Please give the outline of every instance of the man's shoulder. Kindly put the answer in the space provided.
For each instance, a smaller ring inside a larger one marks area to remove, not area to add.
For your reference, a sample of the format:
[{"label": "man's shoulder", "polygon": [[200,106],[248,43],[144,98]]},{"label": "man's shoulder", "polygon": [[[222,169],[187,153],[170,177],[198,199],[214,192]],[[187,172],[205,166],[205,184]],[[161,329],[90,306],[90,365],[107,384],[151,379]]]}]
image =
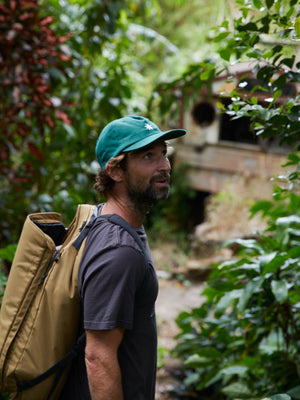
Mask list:
[{"label": "man's shoulder", "polygon": [[[129,233],[125,227],[111,221],[107,217],[103,216],[98,216],[95,221],[91,230],[88,237],[89,242],[96,241],[98,247],[111,247],[109,248],[118,247],[122,247],[124,246],[133,248],[141,251],[139,246],[133,236]],[[146,234],[142,225],[140,228],[136,229],[137,233],[144,242],[146,239]]]},{"label": "man's shoulder", "polygon": [[126,271],[131,277],[135,276],[138,283],[143,279],[144,273],[141,267],[145,262],[145,257],[137,242],[125,228],[111,222],[105,218],[97,217],[88,235],[79,269],[79,287],[81,292],[83,286],[83,282],[87,281],[90,276],[95,276],[96,273],[113,275],[116,281],[120,279],[124,274],[124,266],[126,263]]}]

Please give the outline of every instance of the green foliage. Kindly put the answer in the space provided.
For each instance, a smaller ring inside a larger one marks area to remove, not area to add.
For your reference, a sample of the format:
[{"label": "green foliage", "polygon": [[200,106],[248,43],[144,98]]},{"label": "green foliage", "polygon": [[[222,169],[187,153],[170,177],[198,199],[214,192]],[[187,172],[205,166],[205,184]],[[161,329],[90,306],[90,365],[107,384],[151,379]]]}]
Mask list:
[{"label": "green foliage", "polygon": [[[233,30],[228,20],[213,30],[214,42],[220,45],[215,62],[210,60],[191,65],[182,76],[171,82],[161,83],[149,103],[152,110],[159,108],[167,117],[169,110],[180,112],[179,96],[183,95],[187,107],[201,89],[211,94],[212,82],[223,73],[227,76],[227,68],[234,64],[248,62],[252,67],[251,75],[257,79],[257,85],[247,93],[243,88],[247,76],[230,75],[227,81],[236,83],[236,89],[231,92],[221,94],[230,99],[228,108],[220,104],[221,112],[226,112],[234,119],[249,116],[253,132],[265,138],[277,138],[281,144],[290,146],[291,151],[286,164],[289,169],[286,175],[275,178],[273,201],[265,200],[254,204],[249,211],[253,214],[259,213],[267,219],[268,229],[263,233],[257,232],[257,240],[247,240],[237,239],[227,244],[241,247],[238,257],[232,261],[212,266],[212,271],[202,295],[207,299],[201,307],[179,314],[177,322],[181,331],[174,354],[184,360],[185,366],[183,370],[184,379],[180,389],[185,393],[192,392],[194,397],[206,399],[300,399],[299,375],[300,299],[299,295],[300,275],[300,197],[299,112],[300,106],[297,86],[300,80],[299,67],[295,55],[295,42],[299,37],[299,11],[296,0],[237,0],[240,16],[234,20]],[[286,89],[295,86],[296,95],[287,94]]]},{"label": "green foliage", "polygon": [[[158,107],[163,114],[168,114],[172,109],[172,116],[175,109],[179,114],[181,105],[177,98],[182,95],[187,108],[201,90],[207,90],[208,96],[211,95],[211,88],[212,82],[223,74],[229,75],[226,81],[237,83],[237,88],[230,93],[219,94],[231,99],[231,103],[227,109],[223,106],[220,111],[228,113],[234,119],[242,117],[249,117],[252,122],[252,128],[255,133],[264,137],[278,137],[280,141],[295,146],[299,145],[299,97],[295,95],[286,95],[285,88],[294,86],[300,82],[299,63],[296,62],[295,50],[298,38],[299,10],[296,6],[296,0],[264,1],[241,0],[236,2],[241,16],[234,20],[233,27],[226,19],[222,24],[211,31],[210,35],[219,48],[214,60],[209,59],[190,65],[183,74],[175,80],[161,83],[157,86],[153,96],[149,102],[149,108],[154,111]],[[244,79],[246,75],[241,77],[234,73],[229,74],[228,67],[247,61],[252,74],[260,83],[247,93],[243,92]],[[263,102],[257,97],[259,92],[264,93]]]},{"label": "green foliage", "polygon": [[12,244],[10,245],[9,245],[5,248],[0,249],[0,260],[6,260],[10,262],[14,261],[13,260],[17,245]]},{"label": "green foliage", "polygon": [[0,81],[2,89],[0,97],[0,113],[3,117],[1,147],[0,189],[1,193],[0,206],[0,238],[1,246],[17,241],[25,217],[29,212],[57,210],[65,216],[66,223],[70,222],[78,203],[97,201],[92,188],[97,168],[94,152],[94,145],[101,129],[111,120],[126,114],[141,113],[146,114],[145,99],[151,89],[144,66],[151,64],[151,68],[169,52],[170,43],[157,33],[141,26],[144,16],[156,12],[152,2],[125,0],[102,1],[98,0],[79,1],[67,0],[31,1],[21,0],[15,10],[15,1],[5,1],[1,4],[0,37],[1,63]]},{"label": "green foliage", "polygon": [[168,355],[168,351],[163,347],[162,346],[158,346],[157,355],[157,368],[162,368],[165,364],[164,358]]},{"label": "green foliage", "polygon": [[3,271],[0,268],[0,307],[1,309],[2,300],[4,293],[7,281],[7,279]]},{"label": "green foliage", "polygon": [[[231,399],[242,398],[253,399],[274,398],[275,394],[286,393],[285,397],[275,398],[300,398],[299,377],[299,353],[298,348],[300,329],[300,221],[299,195],[296,202],[294,193],[282,191],[274,206],[266,202],[254,207],[253,212],[262,211],[268,219],[271,234],[261,233],[257,240],[246,240],[238,239],[224,244],[228,245],[234,243],[240,247],[239,257],[235,260],[212,266],[212,272],[202,295],[207,298],[203,305],[189,312],[184,312],[179,315],[177,322],[182,332],[178,335],[179,342],[175,350],[175,355],[185,360],[184,387],[200,392],[210,387],[214,389],[214,399]],[[281,210],[279,217],[276,208]]]},{"label": "green foliage", "polygon": [[12,263],[16,249],[16,247],[18,246],[10,244],[12,245],[9,245],[5,248],[0,249],[0,307],[1,309],[2,300],[4,293],[6,287],[7,279],[6,275],[4,271],[3,265],[1,265],[1,262],[5,263],[6,262]]}]

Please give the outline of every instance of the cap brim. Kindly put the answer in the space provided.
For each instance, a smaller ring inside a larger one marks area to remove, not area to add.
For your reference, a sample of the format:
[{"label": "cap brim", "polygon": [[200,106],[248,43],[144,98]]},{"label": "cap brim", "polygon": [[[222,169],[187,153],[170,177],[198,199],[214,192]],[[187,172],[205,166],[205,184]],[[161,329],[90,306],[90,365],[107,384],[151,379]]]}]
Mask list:
[{"label": "cap brim", "polygon": [[174,139],[182,136],[186,134],[186,130],[182,129],[173,129],[175,130],[171,130],[164,132],[160,132],[160,133],[149,136],[131,145],[124,149],[123,148],[123,152],[127,152],[140,149],[160,139],[168,140],[169,139]]}]

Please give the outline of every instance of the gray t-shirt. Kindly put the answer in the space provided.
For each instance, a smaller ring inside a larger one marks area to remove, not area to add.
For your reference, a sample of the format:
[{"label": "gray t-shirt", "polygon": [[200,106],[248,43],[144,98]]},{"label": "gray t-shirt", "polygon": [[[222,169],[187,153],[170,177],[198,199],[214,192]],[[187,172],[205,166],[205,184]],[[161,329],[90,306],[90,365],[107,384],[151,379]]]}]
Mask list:
[{"label": "gray t-shirt", "polygon": [[[110,222],[103,218],[98,217],[89,233],[79,271],[79,289],[83,306],[83,329],[102,330],[113,329],[118,327],[125,329],[124,336],[118,351],[118,356],[122,377],[124,400],[154,400],[155,396],[157,341],[155,306],[158,290],[158,282],[143,226],[136,230],[142,240],[150,262],[147,272],[145,258],[140,248],[133,237],[123,228]],[[81,400],[89,399],[86,390],[87,380],[76,377],[76,393]],[[77,379],[81,380],[81,385]]]}]

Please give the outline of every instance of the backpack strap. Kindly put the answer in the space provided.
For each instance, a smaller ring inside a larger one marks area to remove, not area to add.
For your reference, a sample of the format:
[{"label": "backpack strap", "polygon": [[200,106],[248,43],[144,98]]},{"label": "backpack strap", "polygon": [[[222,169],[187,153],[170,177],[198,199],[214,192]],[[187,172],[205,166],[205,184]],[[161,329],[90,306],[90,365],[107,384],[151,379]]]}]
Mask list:
[{"label": "backpack strap", "polygon": [[84,347],[85,343],[85,334],[82,334],[78,339],[76,343],[68,353],[64,357],[43,373],[33,379],[19,382],[17,382],[18,392],[19,393],[25,390],[33,387],[48,378],[55,373],[57,376],[54,382],[54,384],[47,398],[48,399],[51,395],[62,373],[67,366],[79,353]]},{"label": "backpack strap", "polygon": [[[139,246],[144,256],[145,260],[146,269],[145,270],[145,274],[141,286],[138,290],[139,293],[144,287],[147,281],[150,260],[147,254],[144,246],[142,241],[140,237],[134,228],[124,219],[120,216],[116,214],[109,214],[105,215],[101,215],[97,218],[105,219],[116,225],[123,227],[134,239]],[[84,227],[80,234],[74,242],[73,245],[78,251],[83,241],[88,234],[97,217],[98,209],[96,206],[94,212],[89,221]]]},{"label": "backpack strap", "polygon": [[86,225],[80,228],[81,229],[81,233],[73,243],[72,245],[74,246],[77,251],[80,249],[81,245],[88,234],[94,222],[97,217],[98,210],[96,206],[95,205],[94,211],[90,219]]},{"label": "backpack strap", "polygon": [[138,288],[138,293],[140,293],[145,286],[146,283],[148,278],[149,272],[149,266],[151,263],[147,253],[146,252],[144,245],[140,237],[134,228],[124,219],[120,216],[116,214],[110,214],[106,215],[101,215],[100,218],[104,218],[108,220],[112,223],[120,226],[124,228],[135,240],[139,246],[143,254],[145,259],[145,263],[146,267],[144,277],[141,285],[139,289]]}]

